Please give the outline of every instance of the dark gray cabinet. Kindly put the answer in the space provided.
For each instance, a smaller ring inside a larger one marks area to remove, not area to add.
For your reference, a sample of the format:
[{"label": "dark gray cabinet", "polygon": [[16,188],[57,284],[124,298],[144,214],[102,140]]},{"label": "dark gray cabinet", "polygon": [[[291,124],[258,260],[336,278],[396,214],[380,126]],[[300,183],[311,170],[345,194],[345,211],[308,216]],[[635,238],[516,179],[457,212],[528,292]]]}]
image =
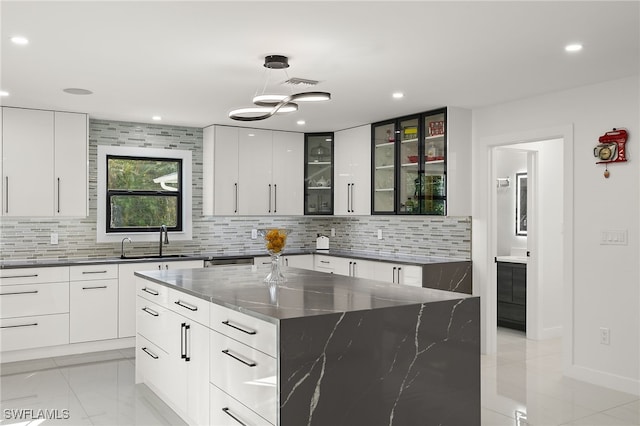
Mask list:
[{"label": "dark gray cabinet", "polygon": [[519,330],[526,331],[526,264],[506,262],[497,262],[497,324],[500,326]]}]

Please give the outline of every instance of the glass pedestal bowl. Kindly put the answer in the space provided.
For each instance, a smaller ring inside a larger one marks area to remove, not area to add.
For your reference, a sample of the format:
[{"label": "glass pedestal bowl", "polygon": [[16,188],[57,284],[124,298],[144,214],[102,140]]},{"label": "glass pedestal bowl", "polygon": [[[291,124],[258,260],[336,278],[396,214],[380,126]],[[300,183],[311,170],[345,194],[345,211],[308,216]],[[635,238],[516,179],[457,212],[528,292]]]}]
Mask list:
[{"label": "glass pedestal bowl", "polygon": [[265,277],[263,281],[268,284],[276,285],[286,281],[285,277],[282,273],[281,268],[280,257],[284,251],[286,245],[287,237],[289,233],[288,229],[274,228],[259,230],[259,234],[264,238],[265,246],[271,257],[270,273]]}]

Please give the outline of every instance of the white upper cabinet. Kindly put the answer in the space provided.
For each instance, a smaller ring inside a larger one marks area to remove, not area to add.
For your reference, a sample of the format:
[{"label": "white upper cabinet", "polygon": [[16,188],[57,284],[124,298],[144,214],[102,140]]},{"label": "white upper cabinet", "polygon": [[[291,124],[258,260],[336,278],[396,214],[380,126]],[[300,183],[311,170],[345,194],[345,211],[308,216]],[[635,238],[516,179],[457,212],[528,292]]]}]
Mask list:
[{"label": "white upper cabinet", "polygon": [[371,210],[371,125],[366,125],[337,132],[336,131],[334,137],[335,166],[334,173],[335,188],[334,186],[335,215],[369,215]]},{"label": "white upper cabinet", "polygon": [[87,172],[87,114],[61,113],[50,111],[4,107],[2,120],[3,210],[4,216],[86,216],[88,179]]},{"label": "white upper cabinet", "polygon": [[203,136],[204,172],[203,215],[302,215],[304,198],[304,135],[300,133],[220,126],[211,126],[204,129]]}]

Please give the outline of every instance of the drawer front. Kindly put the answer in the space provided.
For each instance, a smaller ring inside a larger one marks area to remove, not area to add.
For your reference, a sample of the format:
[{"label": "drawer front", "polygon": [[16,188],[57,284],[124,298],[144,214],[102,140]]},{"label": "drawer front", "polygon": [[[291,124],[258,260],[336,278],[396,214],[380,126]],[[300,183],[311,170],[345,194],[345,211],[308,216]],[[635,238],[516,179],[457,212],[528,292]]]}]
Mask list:
[{"label": "drawer front", "polygon": [[225,336],[215,331],[210,331],[210,382],[225,392],[253,410],[272,424],[276,424],[277,402],[277,363],[276,359]]},{"label": "drawer front", "polygon": [[322,272],[333,272],[335,268],[334,259],[330,257],[326,256],[319,255],[315,255],[314,260],[314,270]]},{"label": "drawer front", "polygon": [[118,278],[118,264],[112,264],[110,265],[94,265],[72,266],[70,268],[70,281],[84,281],[91,280],[114,279]]},{"label": "drawer front", "polygon": [[44,284],[3,286],[0,289],[0,318],[6,318],[65,313],[69,313],[69,283],[60,282]]},{"label": "drawer front", "polygon": [[2,351],[20,350],[41,347],[69,344],[69,313],[62,314],[4,319],[0,320],[0,339]]},{"label": "drawer front", "polygon": [[211,302],[173,289],[169,289],[169,299],[167,307],[171,310],[180,314],[181,315],[208,327],[209,325],[209,311]]},{"label": "drawer front", "polygon": [[69,282],[69,267],[47,267],[45,268],[31,268],[9,269],[0,269],[0,286],[8,285],[29,284],[56,282]]},{"label": "drawer front", "polygon": [[277,357],[277,329],[275,325],[213,303],[210,306],[211,313],[210,320],[210,328],[267,354],[273,357]]},{"label": "drawer front", "polygon": [[137,333],[156,345],[164,351],[170,354],[180,354],[180,323],[172,319],[177,316],[167,309],[159,305],[149,301],[141,297],[137,297],[136,310],[136,319]]},{"label": "drawer front", "polygon": [[210,424],[218,426],[238,426],[242,425],[251,426],[272,426],[269,422],[215,386],[210,384]]},{"label": "drawer front", "polygon": [[118,279],[104,280],[76,281],[70,282],[70,342],[74,343],[117,338],[118,326]]},{"label": "drawer front", "polygon": [[163,306],[167,306],[168,304],[169,288],[142,278],[136,276],[136,294],[141,297]]}]

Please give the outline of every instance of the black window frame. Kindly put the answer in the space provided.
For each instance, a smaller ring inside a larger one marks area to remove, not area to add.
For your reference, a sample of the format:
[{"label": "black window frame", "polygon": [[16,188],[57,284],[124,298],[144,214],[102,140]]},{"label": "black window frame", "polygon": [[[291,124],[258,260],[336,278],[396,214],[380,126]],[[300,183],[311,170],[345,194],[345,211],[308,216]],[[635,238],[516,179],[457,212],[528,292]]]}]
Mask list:
[{"label": "black window frame", "polygon": [[[117,155],[107,154],[105,159],[106,163],[106,194],[104,194],[106,198],[106,216],[105,225],[107,234],[122,233],[141,233],[146,232],[150,233],[157,232],[162,224],[152,227],[140,227],[112,228],[111,225],[112,214],[111,209],[111,198],[114,196],[149,196],[166,197],[168,196],[177,198],[177,211],[176,226],[167,226],[167,231],[181,232],[183,229],[183,183],[184,179],[183,172],[183,158],[154,157],[123,155]],[[109,159],[135,160],[144,161],[156,161],[178,163],[178,191],[156,190],[158,191],[142,190],[109,190]]]}]

